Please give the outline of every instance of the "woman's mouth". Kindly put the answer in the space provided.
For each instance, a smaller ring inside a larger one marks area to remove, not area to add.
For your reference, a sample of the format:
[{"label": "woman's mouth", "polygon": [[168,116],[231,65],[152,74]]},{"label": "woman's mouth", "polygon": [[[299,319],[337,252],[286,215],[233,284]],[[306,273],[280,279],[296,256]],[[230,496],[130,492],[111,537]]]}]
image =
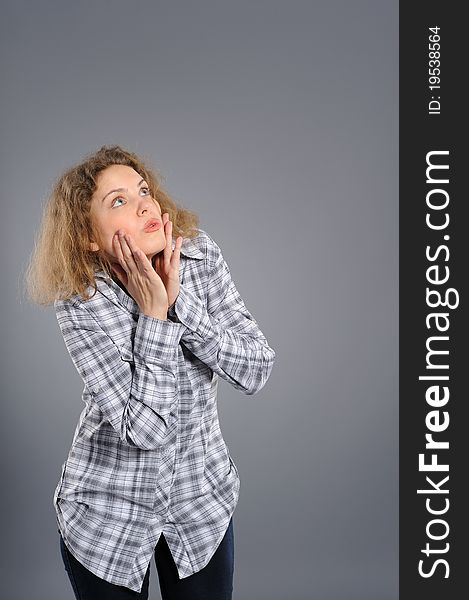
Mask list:
[{"label": "woman's mouth", "polygon": [[162,222],[157,219],[150,219],[145,223],[144,230],[146,232],[151,232],[156,231],[160,229],[162,224],[160,223]]}]

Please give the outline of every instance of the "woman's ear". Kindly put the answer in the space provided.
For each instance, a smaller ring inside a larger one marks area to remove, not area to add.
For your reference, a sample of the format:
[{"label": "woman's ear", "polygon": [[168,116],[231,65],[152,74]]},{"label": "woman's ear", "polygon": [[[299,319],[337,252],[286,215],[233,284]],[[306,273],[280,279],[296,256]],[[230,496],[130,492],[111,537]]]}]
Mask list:
[{"label": "woman's ear", "polygon": [[99,241],[99,237],[93,229],[91,227],[91,231],[88,231],[88,236],[87,234],[88,239],[89,249],[93,252],[97,252],[101,249],[99,245],[95,240]]}]

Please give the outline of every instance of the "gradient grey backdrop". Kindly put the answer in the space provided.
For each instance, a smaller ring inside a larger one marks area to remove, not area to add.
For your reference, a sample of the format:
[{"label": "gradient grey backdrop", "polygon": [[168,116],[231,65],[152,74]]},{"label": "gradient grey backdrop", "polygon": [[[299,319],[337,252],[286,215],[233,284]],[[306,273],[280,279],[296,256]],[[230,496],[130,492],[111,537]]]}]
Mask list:
[{"label": "gradient grey backdrop", "polygon": [[[52,496],[82,407],[82,383],[67,353],[53,311],[28,304],[21,291],[21,277],[28,261],[44,200],[59,173],[102,144],[117,143],[150,157],[177,201],[201,214],[201,225],[221,246],[238,288],[278,356],[270,380],[261,392],[249,398],[220,381],[219,407],[222,430],[241,475],[240,501],[234,515],[236,553],[234,600],[319,599],[396,600],[398,593],[398,0],[381,0],[137,2],[30,1],[2,3],[2,128],[1,140],[3,356],[2,598],[61,600],[74,597],[60,558]],[[151,599],[160,599],[155,565],[152,559]]]}]

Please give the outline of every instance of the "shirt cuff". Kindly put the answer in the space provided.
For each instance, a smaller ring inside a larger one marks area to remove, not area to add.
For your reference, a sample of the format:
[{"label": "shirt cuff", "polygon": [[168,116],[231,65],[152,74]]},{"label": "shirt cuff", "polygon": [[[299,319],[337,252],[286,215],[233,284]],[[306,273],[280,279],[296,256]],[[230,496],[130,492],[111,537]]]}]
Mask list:
[{"label": "shirt cuff", "polygon": [[174,320],[174,324],[182,323],[188,329],[204,339],[208,338],[213,331],[213,327],[203,301],[194,293],[186,289],[183,284],[180,284],[179,292],[176,301],[171,310],[171,315]]},{"label": "shirt cuff", "polygon": [[169,320],[164,320],[141,313],[140,312],[135,332],[134,343],[134,354],[138,356],[146,362],[159,363],[177,359],[178,353],[178,347],[184,328],[180,323],[176,323]]}]

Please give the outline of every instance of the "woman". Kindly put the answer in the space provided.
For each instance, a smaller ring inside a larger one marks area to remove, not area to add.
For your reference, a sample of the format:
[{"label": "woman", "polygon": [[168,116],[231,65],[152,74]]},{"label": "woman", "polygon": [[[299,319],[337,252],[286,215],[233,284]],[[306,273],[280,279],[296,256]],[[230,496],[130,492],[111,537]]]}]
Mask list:
[{"label": "woman", "polygon": [[232,516],[239,497],[239,474],[220,431],[216,402],[218,376],[245,394],[255,394],[264,386],[272,370],[275,354],[239,295],[218,245],[198,224],[196,214],[178,207],[160,185],[160,178],[140,157],[118,146],[104,146],[58,178],[45,210],[41,230],[28,274],[30,296],[41,305],[54,302],[57,318],[68,352],[83,381],[83,409],[54,494],[61,554],[77,599],[148,598],[150,559],[154,553],[163,599],[223,600],[232,598],[234,560]]}]

